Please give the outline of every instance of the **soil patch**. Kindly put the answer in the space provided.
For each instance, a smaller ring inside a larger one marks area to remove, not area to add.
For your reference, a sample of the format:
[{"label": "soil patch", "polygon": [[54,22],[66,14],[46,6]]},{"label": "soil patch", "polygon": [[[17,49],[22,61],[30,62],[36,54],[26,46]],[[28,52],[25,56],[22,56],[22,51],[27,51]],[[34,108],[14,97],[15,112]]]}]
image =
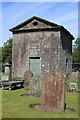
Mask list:
[{"label": "soil patch", "polygon": [[76,112],[76,110],[72,108],[68,108],[64,111],[67,112]]},{"label": "soil patch", "polygon": [[21,94],[21,96],[29,96],[29,94],[28,94],[24,93],[26,94]]},{"label": "soil patch", "polygon": [[[42,106],[41,104],[30,104],[29,107],[33,109],[41,110],[45,110],[46,111]],[[76,112],[76,110],[72,108],[67,108],[66,107],[65,112]]]}]

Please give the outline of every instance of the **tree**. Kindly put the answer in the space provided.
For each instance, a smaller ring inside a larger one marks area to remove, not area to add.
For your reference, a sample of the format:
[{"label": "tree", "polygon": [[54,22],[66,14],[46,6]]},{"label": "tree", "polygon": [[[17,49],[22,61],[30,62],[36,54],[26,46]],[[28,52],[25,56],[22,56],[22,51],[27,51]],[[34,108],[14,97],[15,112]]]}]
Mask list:
[{"label": "tree", "polygon": [[2,70],[2,47],[0,47],[0,73]]},{"label": "tree", "polygon": [[74,46],[72,56],[73,60],[73,68],[75,71],[80,69],[80,37],[76,39],[75,44],[75,48]]},{"label": "tree", "polygon": [[2,61],[2,47],[0,47],[0,65]]},{"label": "tree", "polygon": [[3,64],[9,62],[7,63],[12,64],[12,42],[13,38],[10,38],[6,41],[8,42],[5,42],[2,48],[2,62]]}]

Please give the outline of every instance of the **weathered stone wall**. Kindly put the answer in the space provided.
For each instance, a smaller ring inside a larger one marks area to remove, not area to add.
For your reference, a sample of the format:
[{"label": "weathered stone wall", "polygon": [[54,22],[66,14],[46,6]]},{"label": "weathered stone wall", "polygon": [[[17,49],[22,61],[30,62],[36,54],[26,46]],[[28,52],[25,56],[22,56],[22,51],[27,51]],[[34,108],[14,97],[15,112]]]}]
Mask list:
[{"label": "weathered stone wall", "polygon": [[[34,18],[33,20],[26,21],[18,26],[17,25],[16,31],[14,28],[13,33],[13,39],[14,37],[13,43],[13,47],[12,58],[13,58],[12,62],[13,66],[12,71],[13,69],[12,73],[14,77],[23,77],[25,71],[29,70],[29,58],[32,57],[39,57],[41,61],[41,68],[40,68],[42,73],[45,72],[50,71],[54,71],[58,70],[59,71],[63,71],[67,73],[67,74],[71,72],[72,61],[71,54],[72,46],[72,42],[70,36],[68,32],[62,31],[62,29],[55,29],[59,27],[59,26],[46,21],[38,18]],[[67,65],[66,63],[67,60]]]},{"label": "weathered stone wall", "polygon": [[72,41],[70,37],[63,31],[61,31],[61,36],[60,45],[61,43],[60,52],[60,69],[66,73],[66,75],[67,75],[71,74],[72,70]]},{"label": "weathered stone wall", "polygon": [[71,75],[70,73],[69,79],[71,80],[75,80],[79,79],[80,72],[78,71],[74,72],[74,70]]},{"label": "weathered stone wall", "polygon": [[51,31],[43,31],[45,32],[41,31],[43,32],[29,32],[14,34],[13,47],[13,76],[16,77],[23,77],[25,71],[29,70],[29,57],[40,57],[41,59],[41,72],[53,71],[59,67],[58,65],[59,53],[59,49],[57,48],[59,48],[58,44],[59,46],[58,42],[60,38],[60,32],[58,31],[55,32]]},{"label": "weathered stone wall", "polygon": [[[43,28],[53,28],[51,26],[44,23],[40,21],[34,20],[29,23],[20,28],[19,30],[20,30],[24,29],[22,30],[27,29],[35,29],[40,28],[38,29]],[[35,26],[33,25],[35,21],[36,22],[39,23]]]}]

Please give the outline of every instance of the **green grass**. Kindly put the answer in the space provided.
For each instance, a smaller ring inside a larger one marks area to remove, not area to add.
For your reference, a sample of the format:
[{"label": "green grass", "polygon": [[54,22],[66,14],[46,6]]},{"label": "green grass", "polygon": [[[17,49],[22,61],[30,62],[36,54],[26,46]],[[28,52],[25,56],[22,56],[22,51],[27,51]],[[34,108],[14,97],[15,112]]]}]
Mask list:
[{"label": "green grass", "polygon": [[66,82],[67,84],[75,82],[77,85],[78,83],[78,79],[74,80],[66,79]]},{"label": "green grass", "polygon": [[2,91],[0,89],[0,120],[2,116],[2,103],[1,105],[2,101]]},{"label": "green grass", "polygon": [[39,97],[35,97],[23,96],[19,96],[24,93],[28,93],[28,90],[26,90],[23,88],[24,89],[13,90],[15,91],[11,90],[10,91],[8,90],[2,90],[2,107],[3,105],[2,110],[2,117],[5,118],[77,118],[78,116],[78,93],[66,93],[66,97],[67,107],[70,107],[75,109],[77,111],[74,113],[66,113],[68,112],[62,113],[57,113],[45,111],[39,110],[35,110],[31,108],[29,108],[29,105],[32,104],[37,103],[41,103],[41,98]]}]

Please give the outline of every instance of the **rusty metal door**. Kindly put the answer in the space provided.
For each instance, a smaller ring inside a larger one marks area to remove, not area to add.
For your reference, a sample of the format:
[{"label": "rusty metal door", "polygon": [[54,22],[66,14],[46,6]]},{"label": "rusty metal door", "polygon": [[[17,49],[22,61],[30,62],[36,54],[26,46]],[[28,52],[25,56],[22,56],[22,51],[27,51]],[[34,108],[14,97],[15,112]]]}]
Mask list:
[{"label": "rusty metal door", "polygon": [[30,60],[30,65],[29,63],[30,69],[30,70],[33,74],[35,77],[39,77],[41,73],[40,68],[40,58],[38,57],[31,57]]}]

